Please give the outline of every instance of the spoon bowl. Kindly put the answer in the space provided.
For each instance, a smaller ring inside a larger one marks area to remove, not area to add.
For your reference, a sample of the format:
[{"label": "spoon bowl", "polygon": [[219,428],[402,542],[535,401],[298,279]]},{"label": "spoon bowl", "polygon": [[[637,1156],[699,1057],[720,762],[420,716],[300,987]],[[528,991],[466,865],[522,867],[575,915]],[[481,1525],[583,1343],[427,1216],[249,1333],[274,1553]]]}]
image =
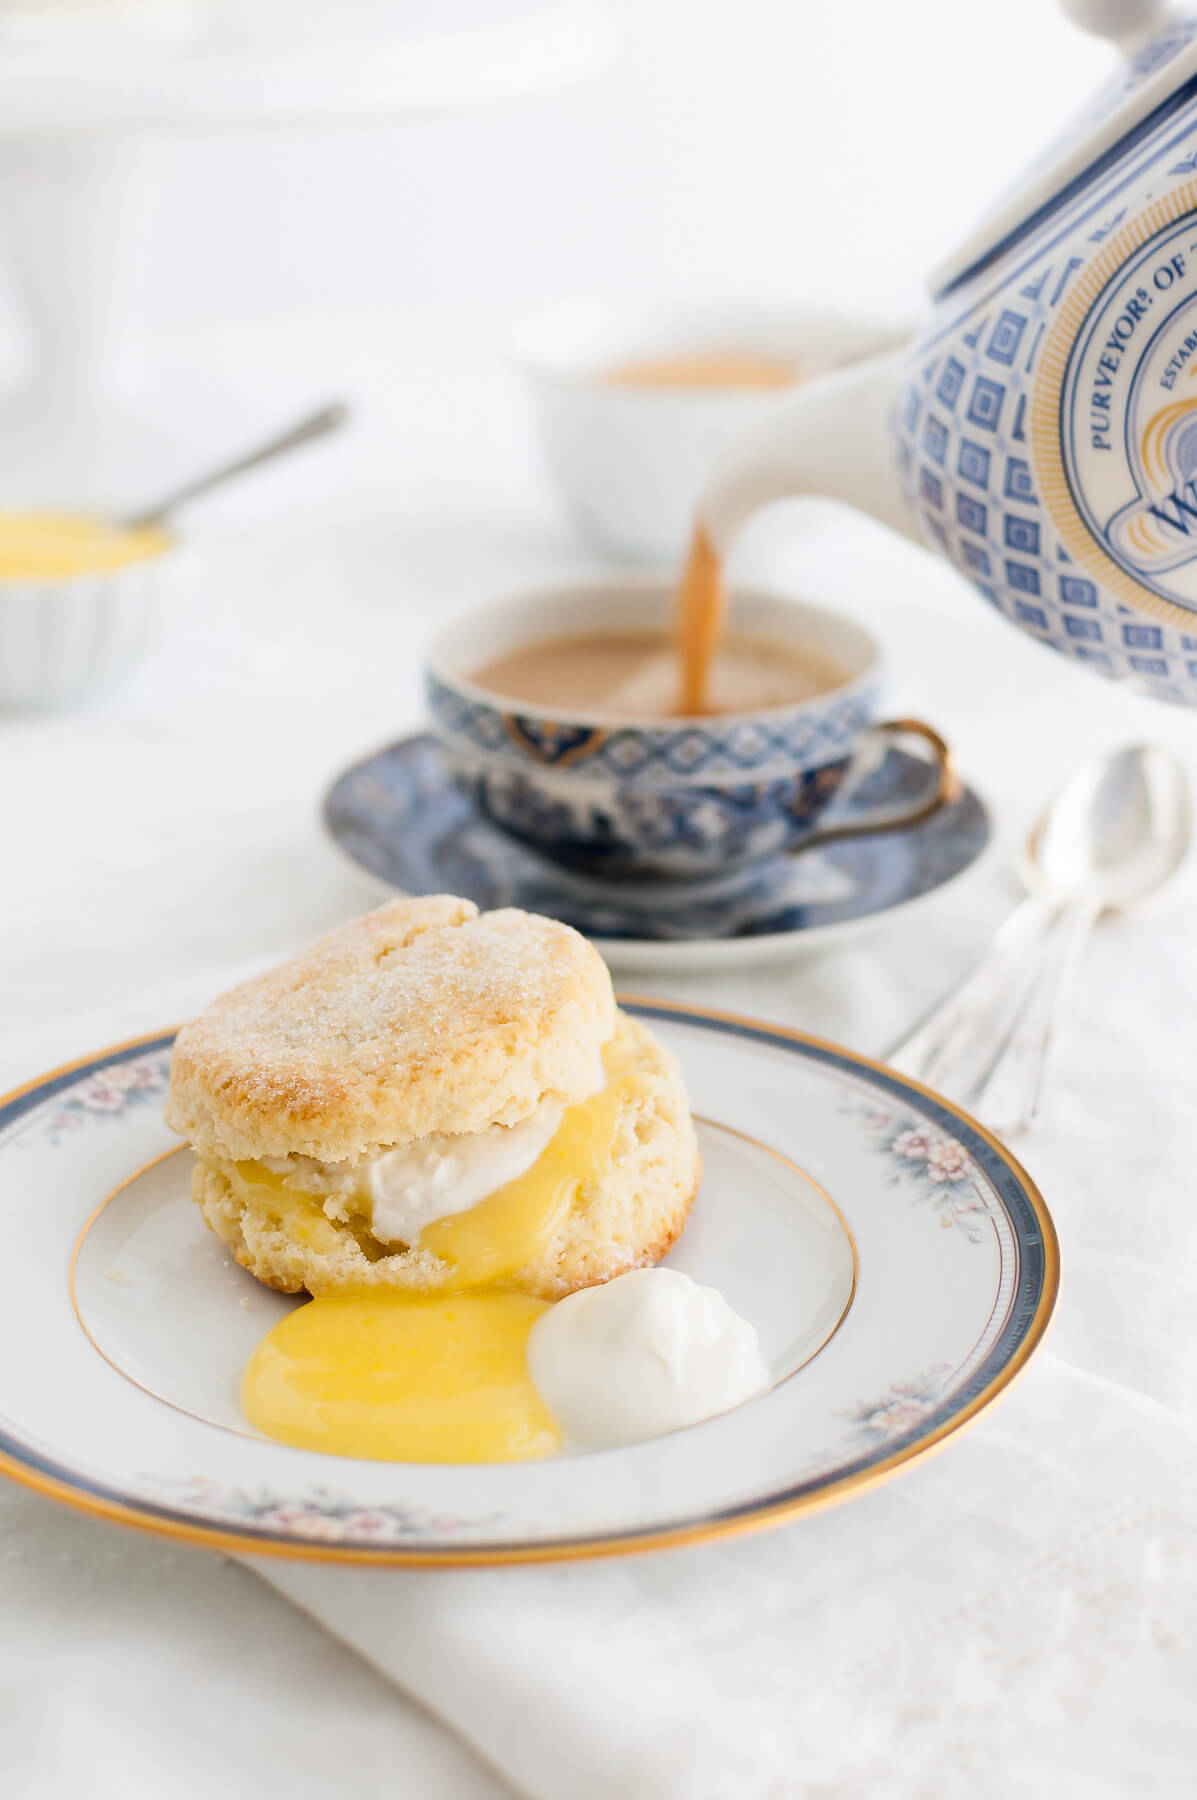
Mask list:
[{"label": "spoon bowl", "polygon": [[1192,842],[1192,804],[1185,770],[1173,755],[1159,747],[1136,745],[1102,755],[1081,767],[1051,800],[1030,831],[1023,853],[1022,874],[1028,888],[1061,905],[1085,896],[1097,912],[1125,909],[1155,894],[1181,868]]}]

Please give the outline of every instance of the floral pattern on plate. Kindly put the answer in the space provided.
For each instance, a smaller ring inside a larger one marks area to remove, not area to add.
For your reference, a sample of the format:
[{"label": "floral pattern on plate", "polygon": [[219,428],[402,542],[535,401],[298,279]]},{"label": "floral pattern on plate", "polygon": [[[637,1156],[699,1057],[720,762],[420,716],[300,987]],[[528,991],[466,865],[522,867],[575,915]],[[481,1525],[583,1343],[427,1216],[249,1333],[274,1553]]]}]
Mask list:
[{"label": "floral pattern on plate", "polygon": [[302,1494],[280,1494],[268,1489],[226,1488],[201,1476],[180,1485],[148,1475],[145,1480],[154,1490],[215,1521],[236,1525],[251,1524],[263,1530],[305,1540],[370,1545],[415,1543],[424,1538],[450,1536],[463,1529],[480,1530],[499,1522],[496,1515],[468,1519],[445,1513],[433,1513],[401,1501],[367,1505],[328,1489],[315,1487]]},{"label": "floral pattern on plate", "polygon": [[17,1141],[29,1143],[39,1140],[54,1146],[93,1123],[123,1118],[131,1109],[162,1104],[169,1080],[169,1054],[162,1054],[112,1062],[93,1071],[74,1085],[62,1089],[49,1104],[30,1115],[26,1129],[19,1133]]},{"label": "floral pattern on plate", "polygon": [[964,1145],[940,1129],[903,1111],[883,1108],[850,1092],[841,1110],[860,1121],[889,1165],[888,1183],[905,1188],[919,1201],[929,1203],[939,1216],[942,1227],[960,1229],[971,1244],[982,1243],[984,1225],[991,1215],[991,1199],[975,1178],[975,1165]]},{"label": "floral pattern on plate", "polygon": [[946,1379],[951,1373],[950,1365],[941,1362],[923,1371],[915,1378],[892,1383],[879,1399],[859,1405],[850,1415],[853,1438],[866,1445],[874,1446],[900,1438],[923,1423],[936,1409],[944,1396]]}]

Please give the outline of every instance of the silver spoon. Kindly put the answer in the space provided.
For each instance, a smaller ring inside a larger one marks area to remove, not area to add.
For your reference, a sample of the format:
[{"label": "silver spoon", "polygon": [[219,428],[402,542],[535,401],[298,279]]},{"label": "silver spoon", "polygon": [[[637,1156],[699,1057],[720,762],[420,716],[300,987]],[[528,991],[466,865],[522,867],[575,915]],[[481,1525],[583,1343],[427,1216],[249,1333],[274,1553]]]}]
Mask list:
[{"label": "silver spoon", "polygon": [[325,406],[252,450],[244,453],[212,470],[177,487],[150,505],[119,516],[115,523],[126,529],[143,528],[162,524],[183,504],[222,485],[232,479],[340,428],[349,419],[349,407],[341,401]]},{"label": "silver spoon", "polygon": [[1021,872],[1031,892],[998,933],[988,954],[962,984],[890,1052],[889,1062],[931,1085],[946,1086],[996,1129],[1010,1133],[1033,1125],[1041,1105],[1051,1040],[1092,926],[1104,911],[1123,911],[1155,894],[1178,870],[1189,848],[1192,828],[1191,804],[1184,769],[1167,751],[1147,745],[1112,752],[1083,766],[1055,796],[1031,830],[1021,860]]}]

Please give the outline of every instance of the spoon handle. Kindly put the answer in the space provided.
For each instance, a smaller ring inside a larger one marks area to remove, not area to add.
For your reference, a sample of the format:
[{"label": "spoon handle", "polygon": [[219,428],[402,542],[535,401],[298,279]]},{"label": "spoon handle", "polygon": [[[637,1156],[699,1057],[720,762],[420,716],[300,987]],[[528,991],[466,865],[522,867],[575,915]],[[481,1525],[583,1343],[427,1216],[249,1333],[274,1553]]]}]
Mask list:
[{"label": "spoon handle", "polygon": [[1028,967],[1059,912],[1059,903],[1039,893],[1028,895],[1002,924],[981,961],[905,1036],[891,1047],[883,1060],[900,1071],[932,1086],[940,1084],[945,1070],[956,1063],[1003,997],[1021,987]]},{"label": "spoon handle", "polygon": [[122,516],[119,522],[127,529],[142,528],[162,523],[183,503],[209,492],[237,476],[270,461],[341,427],[349,417],[349,407],[341,401],[325,406],[254,449],[176,488],[150,506]]},{"label": "spoon handle", "polygon": [[1046,1088],[1055,1033],[1073,987],[1087,940],[1103,908],[1092,895],[1080,895],[1066,905],[1053,927],[1045,957],[1045,966],[1031,989],[1011,1029],[988,1066],[965,1098],[965,1103],[986,1125],[1001,1135],[1010,1136],[1034,1127]]}]

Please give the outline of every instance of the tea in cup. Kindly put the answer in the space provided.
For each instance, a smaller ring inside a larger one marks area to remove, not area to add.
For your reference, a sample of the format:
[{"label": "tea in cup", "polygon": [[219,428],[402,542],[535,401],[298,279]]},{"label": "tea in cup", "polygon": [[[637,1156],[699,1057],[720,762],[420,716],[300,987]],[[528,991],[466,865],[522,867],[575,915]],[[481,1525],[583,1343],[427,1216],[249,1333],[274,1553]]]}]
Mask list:
[{"label": "tea in cup", "polygon": [[[733,598],[734,629],[721,639],[710,670],[706,709],[699,717],[678,715],[673,585],[666,579],[633,577],[528,593],[499,603],[441,632],[426,658],[426,685],[433,730],[453,775],[483,814],[505,831],[565,867],[595,878],[704,880],[840,837],[903,829],[930,815],[956,791],[949,753],[938,734],[919,720],[881,721],[881,658],[878,643],[863,627],[823,608],[758,589],[738,589]],[[917,739],[929,762],[927,792],[901,809],[837,825],[828,808],[845,783],[875,758],[879,739]]]}]

